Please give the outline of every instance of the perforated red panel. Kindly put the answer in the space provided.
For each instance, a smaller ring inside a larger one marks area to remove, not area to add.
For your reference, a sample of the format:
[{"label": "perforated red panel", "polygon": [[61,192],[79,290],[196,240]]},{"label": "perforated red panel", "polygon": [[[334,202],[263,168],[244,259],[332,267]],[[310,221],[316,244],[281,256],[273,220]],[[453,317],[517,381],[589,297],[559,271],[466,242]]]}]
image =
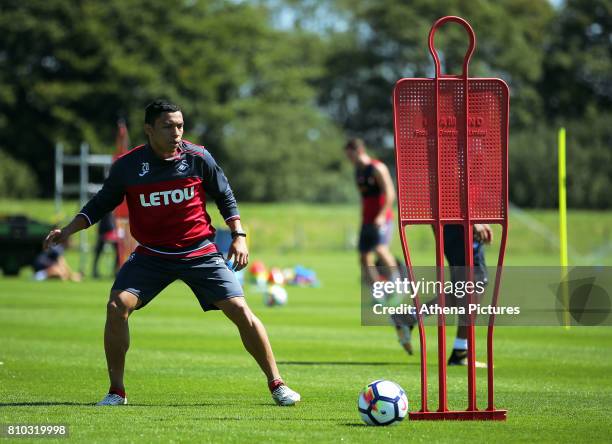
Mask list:
[{"label": "perforated red panel", "polygon": [[[438,101],[439,105],[438,129],[439,133],[440,171],[438,175],[440,190],[440,219],[445,220],[460,220],[466,218],[465,171],[464,146],[466,127],[468,132],[468,144],[470,161],[469,170],[471,206],[470,217],[479,220],[498,221],[505,218],[506,214],[508,91],[504,82],[497,79],[469,79],[468,126],[464,109],[464,82],[459,79],[441,79]],[[427,223],[436,219],[436,188],[435,79],[402,79],[396,85],[394,92],[394,108],[399,210],[401,221],[407,223]]]},{"label": "perforated red panel", "polygon": [[[439,115],[438,130],[440,135],[439,139],[440,165],[439,178],[441,219],[449,218],[460,219],[465,217],[465,174],[464,146],[465,142],[465,107],[463,85],[463,81],[441,81],[439,91]],[[432,132],[432,139],[436,134]]]},{"label": "perforated red panel", "polygon": [[507,188],[508,109],[509,101],[507,84],[497,79],[469,79],[469,113],[470,117],[469,132],[469,139],[470,161],[469,170],[470,180],[471,207],[470,217],[476,219],[506,219]]},{"label": "perforated red panel", "polygon": [[395,131],[397,162],[397,174],[400,215],[400,220],[430,220],[434,218],[435,204],[435,177],[436,163],[434,129],[427,121],[428,117],[435,113],[434,83],[429,79],[415,79],[411,82],[398,83],[394,93]]}]

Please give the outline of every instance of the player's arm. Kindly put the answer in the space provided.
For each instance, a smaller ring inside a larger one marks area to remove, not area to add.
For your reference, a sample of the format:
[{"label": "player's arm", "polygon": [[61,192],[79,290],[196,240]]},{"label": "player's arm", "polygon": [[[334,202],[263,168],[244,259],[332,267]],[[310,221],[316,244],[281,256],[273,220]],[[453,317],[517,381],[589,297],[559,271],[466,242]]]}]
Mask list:
[{"label": "player's arm", "polygon": [[385,198],[384,203],[375,219],[375,224],[380,226],[384,224],[386,220],[386,215],[389,209],[391,209],[396,197],[395,190],[388,168],[382,163],[377,163],[374,168],[374,177]]},{"label": "player's arm", "polygon": [[102,189],[90,200],[72,220],[69,224],[60,229],[55,229],[50,232],[45,239],[43,246],[46,249],[53,245],[65,242],[70,236],[96,223],[107,213],[111,211],[122,202],[124,195],[124,187],[122,177],[116,162],[111,168],[109,175],[104,182]]},{"label": "player's arm", "polygon": [[81,214],[77,214],[68,225],[60,229],[55,229],[51,231],[46,237],[43,243],[43,247],[45,250],[54,245],[65,243],[71,235],[88,227],[89,223],[85,217]]},{"label": "player's arm", "polygon": [[243,269],[248,263],[248,251],[245,234],[243,229],[241,223],[236,200],[232,190],[226,177],[222,170],[207,151],[204,156],[203,175],[206,193],[213,198],[221,214],[232,233],[232,241],[228,253],[228,259],[232,261],[236,270]]},{"label": "player's arm", "polygon": [[245,232],[242,227],[240,219],[236,218],[226,222],[231,231],[232,235],[232,241],[228,253],[228,259],[232,260],[234,265],[234,269],[237,270],[243,269],[248,263],[249,255],[246,240]]}]

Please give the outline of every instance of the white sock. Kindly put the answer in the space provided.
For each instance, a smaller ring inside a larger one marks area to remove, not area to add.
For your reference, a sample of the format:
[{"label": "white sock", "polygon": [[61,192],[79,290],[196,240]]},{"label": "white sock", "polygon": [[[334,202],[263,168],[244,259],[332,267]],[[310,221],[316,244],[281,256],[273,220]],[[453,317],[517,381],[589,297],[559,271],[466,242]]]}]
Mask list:
[{"label": "white sock", "polygon": [[455,338],[454,344],[453,348],[457,350],[467,350],[468,346],[468,342],[467,339]]}]

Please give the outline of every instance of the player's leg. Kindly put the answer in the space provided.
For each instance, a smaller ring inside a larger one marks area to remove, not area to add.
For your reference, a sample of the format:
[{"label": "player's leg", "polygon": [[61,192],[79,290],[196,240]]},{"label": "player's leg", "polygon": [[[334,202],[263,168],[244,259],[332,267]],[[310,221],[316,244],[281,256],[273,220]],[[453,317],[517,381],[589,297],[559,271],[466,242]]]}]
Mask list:
[{"label": "player's leg", "polygon": [[360,263],[362,272],[362,276],[363,282],[367,285],[371,285],[375,282],[379,281],[381,277],[377,270],[375,262],[375,255],[374,251],[360,252]]},{"label": "player's leg", "polygon": [[[463,226],[459,225],[444,225],[444,253],[450,269],[450,277],[453,284],[460,281],[465,281],[466,277],[464,250],[464,241]],[[448,365],[467,365],[467,327],[468,317],[459,315],[456,337],[453,344],[452,352],[448,360]],[[447,297],[447,305],[452,305],[462,307],[467,311],[467,297],[459,298],[450,293]]]},{"label": "player's leg", "polygon": [[390,220],[382,226],[377,227],[377,236],[376,245],[374,250],[383,263],[383,265],[389,268],[389,276],[394,277],[399,277],[398,266],[397,262],[390,250],[389,246],[391,238],[393,224]]},{"label": "player's leg", "polygon": [[[412,332],[417,321],[416,316],[407,314],[405,315],[392,315],[391,319],[395,328],[398,341],[402,347],[409,355],[413,355],[412,338]],[[386,244],[379,244],[375,250],[376,254],[381,258],[387,270],[387,274],[390,276],[390,280],[394,281],[401,278],[398,270],[397,263],[394,257]]]},{"label": "player's leg", "polygon": [[130,341],[128,319],[131,313],[141,305],[140,301],[136,295],[127,291],[117,290],[112,290],[107,305],[107,312],[104,335],[104,345],[107,363],[108,372],[110,383],[110,389],[109,393],[117,393],[125,399],[124,373],[125,365],[125,357],[128,350]]},{"label": "player's leg", "polygon": [[274,400],[280,405],[292,405],[300,400],[300,395],[287,387],[281,379],[267,333],[263,325],[250,309],[243,296],[243,291],[234,274],[227,266],[221,254],[213,254],[189,261],[180,271],[179,277],[191,288],[205,311],[219,309],[236,325],[245,348],[254,358],[265,375]]},{"label": "player's leg", "polygon": [[[373,283],[383,279],[381,275],[378,272],[375,262],[376,246],[373,251],[360,252],[360,262],[362,270],[362,284],[371,287]],[[411,355],[413,352],[411,342],[411,333],[413,328],[412,324],[406,324],[400,316],[393,315],[389,318],[395,329],[399,342],[407,353]]]},{"label": "player's leg", "polygon": [[[390,250],[389,243],[391,238],[392,222],[387,222],[383,227],[373,226],[374,230],[370,241],[373,251],[381,260],[386,270],[384,274],[394,281],[400,278],[400,275],[397,262]],[[412,332],[417,319],[413,316],[409,315],[402,316],[398,315],[391,315],[391,321],[395,328],[398,341],[402,347],[409,355],[413,355],[413,350],[411,341],[412,337]],[[369,269],[375,268],[370,266]]]},{"label": "player's leg", "polygon": [[[465,266],[464,251],[464,242],[463,227],[459,225],[447,225],[444,232],[445,240],[444,244],[445,254],[451,269],[451,279],[453,282],[462,281],[466,281],[468,274]],[[469,314],[467,314],[467,297],[459,298],[452,296],[454,304],[464,306],[466,310],[466,315],[459,315],[456,337],[453,344],[453,349],[448,361],[448,365],[467,366],[468,332],[468,323],[471,322]],[[484,247],[482,243],[476,243],[473,248],[474,276],[475,281],[482,282],[486,285],[488,281],[487,271],[484,254]],[[474,293],[474,302],[479,303],[483,296],[483,293]],[[481,368],[487,367],[485,363],[476,361],[475,366]]]},{"label": "player's leg", "polygon": [[388,267],[393,270],[397,268],[397,263],[388,246],[384,244],[381,244],[376,247],[375,251],[377,255],[381,260],[383,262],[384,266]]},{"label": "player's leg", "polygon": [[250,309],[244,297],[233,297],[214,303],[238,328],[244,347],[254,358],[267,378],[268,382],[269,388],[276,403],[282,406],[293,405],[301,399],[300,395],[285,385],[278,370],[274,356],[266,330],[261,322]]},{"label": "player's leg", "polygon": [[280,376],[265,327],[250,309],[244,297],[234,297],[214,303],[238,328],[244,347],[254,358],[269,381],[281,378]]},{"label": "player's leg", "polygon": [[164,259],[134,253],[121,268],[113,285],[107,305],[105,329],[104,334],[104,343],[110,386],[108,394],[96,405],[120,405],[127,404],[124,381],[125,361],[130,341],[128,319],[132,312],[145,306],[160,292],[175,279],[173,275],[174,271]]},{"label": "player's leg", "polygon": [[371,285],[375,282],[380,280],[381,278],[375,265],[375,249],[378,243],[378,233],[375,225],[371,224],[363,224],[361,227],[358,244],[359,258],[362,275],[362,280],[365,285]]}]

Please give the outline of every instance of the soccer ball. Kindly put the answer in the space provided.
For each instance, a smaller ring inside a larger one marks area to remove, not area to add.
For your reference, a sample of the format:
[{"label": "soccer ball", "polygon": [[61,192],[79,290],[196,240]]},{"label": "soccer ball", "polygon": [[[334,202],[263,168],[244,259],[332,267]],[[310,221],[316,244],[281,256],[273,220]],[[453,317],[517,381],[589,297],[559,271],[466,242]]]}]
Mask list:
[{"label": "soccer ball", "polygon": [[285,288],[279,285],[275,284],[270,286],[264,294],[264,301],[265,305],[272,307],[272,306],[285,305],[287,302],[288,296],[287,292]]},{"label": "soccer ball", "polygon": [[408,410],[408,402],[407,397],[403,389],[397,384],[391,381],[385,380],[376,380],[367,385],[360,394],[358,400],[358,409],[362,419],[367,425],[381,426],[385,425],[389,425],[400,422],[406,417]]}]

